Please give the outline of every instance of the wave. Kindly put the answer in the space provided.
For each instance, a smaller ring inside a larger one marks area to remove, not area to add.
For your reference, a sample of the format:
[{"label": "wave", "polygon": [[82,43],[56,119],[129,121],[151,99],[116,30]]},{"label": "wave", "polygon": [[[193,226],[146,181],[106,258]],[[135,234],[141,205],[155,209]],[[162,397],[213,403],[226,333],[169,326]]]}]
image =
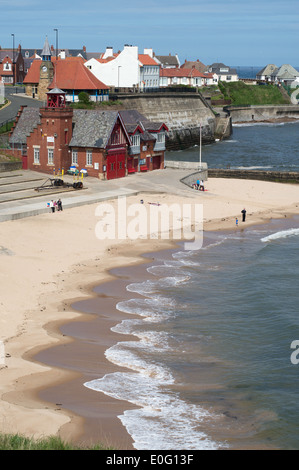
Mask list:
[{"label": "wave", "polygon": [[103,378],[84,383],[87,388],[105,393],[107,395],[120,400],[125,400],[135,405],[140,409],[126,410],[122,415],[118,417],[133,439],[135,449],[140,450],[170,450],[174,449],[207,450],[215,450],[219,448],[220,444],[211,439],[204,430],[208,421],[217,421],[217,416],[198,406],[187,403],[179,398],[178,394],[166,388],[172,383],[172,379],[156,373],[151,376],[133,372],[129,373],[116,372],[112,374],[107,374]]},{"label": "wave", "polygon": [[261,241],[265,243],[267,242],[271,242],[271,241],[283,238],[287,238],[293,236],[298,236],[299,234],[299,228],[294,229],[294,228],[286,230],[277,232],[270,235],[261,239]]},{"label": "wave", "polygon": [[235,169],[243,169],[247,170],[262,169],[270,169],[274,167],[272,166],[239,166],[237,167],[232,167]]},{"label": "wave", "polygon": [[233,123],[233,127],[243,127],[260,126],[270,127],[283,126],[290,123],[288,122],[266,122],[263,121],[259,122],[251,122],[237,123]]}]

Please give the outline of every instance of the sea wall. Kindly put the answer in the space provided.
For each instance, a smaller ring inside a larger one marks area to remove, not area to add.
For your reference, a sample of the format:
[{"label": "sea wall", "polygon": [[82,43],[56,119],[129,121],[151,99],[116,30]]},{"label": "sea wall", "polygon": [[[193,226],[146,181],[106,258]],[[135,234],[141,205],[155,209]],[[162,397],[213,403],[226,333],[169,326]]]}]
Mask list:
[{"label": "sea wall", "polygon": [[262,106],[255,106],[224,106],[225,111],[230,114],[232,123],[262,122],[271,122],[276,120],[291,119],[299,119],[299,105],[282,105],[272,106],[268,105]]},{"label": "sea wall", "polygon": [[299,183],[299,172],[285,172],[271,171],[249,170],[227,169],[208,169],[208,177],[213,178],[227,178],[244,179],[259,180],[276,182],[287,183]]},{"label": "sea wall", "polygon": [[[112,98],[120,100],[124,109],[136,109],[150,120],[165,123],[169,130],[166,143],[167,150],[175,150],[189,148],[200,143],[200,134],[202,137],[202,145],[216,141],[214,139],[223,137],[216,132],[217,124],[219,117],[215,114],[210,106],[199,93],[177,93],[163,92],[165,93],[127,94],[119,94]],[[229,131],[230,126],[221,124],[219,128],[219,133],[224,126]]]}]

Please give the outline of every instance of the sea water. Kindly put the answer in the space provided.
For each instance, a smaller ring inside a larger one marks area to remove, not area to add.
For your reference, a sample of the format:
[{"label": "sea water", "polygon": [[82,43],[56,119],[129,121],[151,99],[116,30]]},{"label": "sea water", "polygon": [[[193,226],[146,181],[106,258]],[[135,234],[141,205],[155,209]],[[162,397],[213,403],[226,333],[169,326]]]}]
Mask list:
[{"label": "sea water", "polygon": [[[145,279],[138,282],[128,282],[127,288],[130,298],[119,302],[116,306],[127,318],[114,328],[119,334],[119,342],[105,352],[109,361],[127,368],[129,372],[119,372],[85,383],[87,387],[135,405],[136,409],[128,409],[119,418],[132,437],[136,449],[170,449],[174,450],[260,448],[299,449],[299,365],[294,359],[294,341],[299,340],[299,217],[289,219],[273,221],[269,224],[246,228],[242,223],[231,232],[204,233],[204,244],[200,250],[187,251],[183,249],[170,250],[166,256],[157,254],[154,260],[148,264]],[[204,148],[204,160],[211,166],[256,167],[298,171],[298,123],[234,127],[232,139]],[[174,152],[188,157],[197,155],[196,148],[183,152]],[[134,335],[137,341],[122,341],[121,336],[128,333]]]},{"label": "sea water", "polygon": [[[251,123],[245,124],[233,125],[233,132],[229,139],[220,141],[209,145],[202,146],[202,161],[207,163],[208,168],[254,169],[258,170],[281,171],[299,171],[299,153],[298,149],[299,133],[299,119],[298,121],[283,123],[261,123],[255,124]],[[166,159],[185,161],[195,162],[199,161],[199,147],[196,146],[187,150],[166,152]]]},{"label": "sea water", "polygon": [[[120,335],[119,343],[107,350],[106,355],[111,362],[127,368],[131,371],[114,373],[84,384],[90,388],[136,405],[136,409],[126,411],[119,418],[132,437],[136,449],[171,449],[274,448],[295,449],[299,448],[298,435],[299,409],[298,398],[299,366],[292,362],[292,342],[299,339],[299,218],[286,221],[274,221],[269,225],[245,229],[237,228],[234,232],[207,234],[203,248],[197,251],[171,250],[168,259],[157,257],[147,268],[148,280],[128,284],[127,288],[132,297],[117,304],[117,308],[129,317],[114,328]],[[135,335],[138,341],[122,342],[121,333]]]}]

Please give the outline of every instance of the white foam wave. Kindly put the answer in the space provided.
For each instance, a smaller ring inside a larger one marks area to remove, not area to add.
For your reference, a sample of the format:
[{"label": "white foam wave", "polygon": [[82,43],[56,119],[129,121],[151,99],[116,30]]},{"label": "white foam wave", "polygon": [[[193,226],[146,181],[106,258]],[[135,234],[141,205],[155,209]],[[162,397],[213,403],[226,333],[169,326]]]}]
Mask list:
[{"label": "white foam wave", "polygon": [[155,322],[159,322],[163,320],[168,318],[173,312],[174,307],[176,306],[176,302],[172,299],[166,297],[158,296],[157,297],[142,299],[131,299],[123,301],[118,302],[116,306],[117,310],[121,311],[125,313],[138,315],[147,319],[147,321]]},{"label": "white foam wave", "polygon": [[212,440],[204,431],[206,420],[217,420],[217,418],[199,406],[189,404],[181,400],[177,394],[173,392],[166,386],[171,385],[170,379],[153,376],[145,376],[141,374],[117,372],[113,374],[109,374],[100,379],[84,383],[86,387],[106,394],[114,398],[130,402],[141,409],[127,410],[119,418],[134,440],[134,446],[137,450],[198,449],[216,449],[221,446]]},{"label": "white foam wave", "polygon": [[175,286],[181,283],[187,282],[190,277],[186,274],[174,276],[168,276],[160,279],[156,281],[148,280],[141,283],[135,283],[129,284],[126,288],[129,292],[133,292],[138,293],[142,295],[153,294],[160,291],[163,287],[165,288]]},{"label": "white foam wave", "polygon": [[243,169],[247,170],[264,169],[270,169],[274,167],[272,166],[237,166],[239,167],[235,167],[235,169]]},{"label": "white foam wave", "polygon": [[277,240],[282,238],[286,238],[299,235],[299,228],[294,229],[294,228],[286,230],[277,232],[270,235],[261,239],[262,242],[270,242],[274,240]]},{"label": "white foam wave", "polygon": [[233,123],[233,127],[246,127],[257,126],[274,127],[279,126],[283,126],[288,123],[282,122],[248,122],[244,123]]}]

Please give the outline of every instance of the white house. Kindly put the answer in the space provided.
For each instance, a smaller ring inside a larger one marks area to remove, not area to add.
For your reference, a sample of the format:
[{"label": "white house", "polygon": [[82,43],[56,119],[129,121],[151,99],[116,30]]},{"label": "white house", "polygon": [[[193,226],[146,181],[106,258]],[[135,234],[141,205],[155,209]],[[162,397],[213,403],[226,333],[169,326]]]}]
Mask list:
[{"label": "white house", "polygon": [[155,88],[159,87],[159,74],[160,66],[153,58],[153,54],[152,49],[145,49],[143,54],[138,54],[138,46],[125,45],[123,51],[115,54],[112,47],[107,47],[101,59],[91,59],[85,62],[85,66],[100,80],[107,85],[111,87],[122,88],[132,88],[136,87],[140,89],[151,88]]},{"label": "white house", "polygon": [[213,63],[212,65],[208,66],[207,71],[210,73],[217,74],[218,78],[219,81],[230,82],[234,82],[239,80],[236,70],[222,63]]},{"label": "white house", "polygon": [[291,85],[299,76],[299,73],[295,68],[288,64],[283,64],[280,68],[275,70],[272,74],[271,76],[271,80],[275,83],[283,83],[287,85]]},{"label": "white house", "polygon": [[137,87],[139,83],[139,71],[138,48],[137,46],[133,46],[125,45],[123,51],[115,55],[111,47],[107,48],[102,58],[97,60],[93,58],[85,62],[85,66],[100,80],[100,76],[102,82],[111,87],[122,88],[126,88]]},{"label": "white house", "polygon": [[192,68],[162,68],[160,71],[160,87],[163,87],[179,85],[183,85],[195,87],[201,87],[207,85],[212,85],[218,84],[218,79],[217,74],[209,73],[203,73],[199,71],[193,66]]}]

